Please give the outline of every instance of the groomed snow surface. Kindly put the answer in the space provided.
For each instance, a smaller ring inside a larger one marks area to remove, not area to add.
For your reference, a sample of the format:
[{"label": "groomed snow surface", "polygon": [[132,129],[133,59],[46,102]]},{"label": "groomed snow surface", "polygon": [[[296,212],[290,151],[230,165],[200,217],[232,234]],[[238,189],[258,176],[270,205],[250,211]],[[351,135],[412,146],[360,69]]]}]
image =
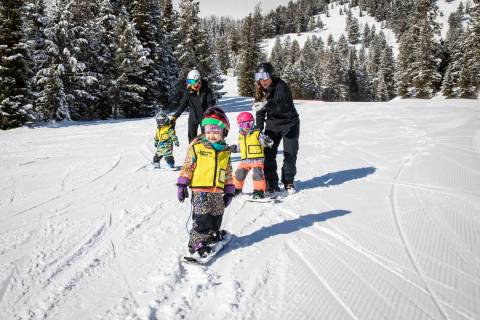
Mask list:
[{"label": "groomed snow surface", "polygon": [[[57,127],[23,128],[0,132],[0,319],[369,319],[480,319],[480,109],[477,101],[433,99],[429,100],[399,100],[386,103],[336,103],[296,101],[301,120],[300,148],[296,181],[299,192],[283,199],[281,203],[253,203],[237,197],[225,212],[223,226],[234,234],[232,241],[212,263],[205,267],[184,264],[179,261],[186,252],[189,204],[176,201],[176,172],[146,169],[153,155],[153,136],[156,122],[152,119],[66,124]],[[229,95],[221,101],[233,125],[238,112],[250,109],[251,99]],[[174,151],[178,166],[184,161],[187,144],[187,115],[182,115],[176,124],[181,146]],[[230,143],[236,142],[237,132],[234,128],[226,140]],[[244,191],[251,192],[252,184],[250,175]],[[233,167],[239,164],[239,156],[234,154]]]}]

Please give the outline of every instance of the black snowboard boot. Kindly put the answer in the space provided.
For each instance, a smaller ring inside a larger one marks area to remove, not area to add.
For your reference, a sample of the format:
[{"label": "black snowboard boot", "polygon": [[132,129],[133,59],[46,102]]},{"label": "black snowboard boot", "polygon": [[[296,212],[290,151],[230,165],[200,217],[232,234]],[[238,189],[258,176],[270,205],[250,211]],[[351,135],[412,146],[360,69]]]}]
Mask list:
[{"label": "black snowboard boot", "polygon": [[255,199],[261,199],[265,198],[265,194],[263,190],[254,190],[253,193],[252,198]]}]

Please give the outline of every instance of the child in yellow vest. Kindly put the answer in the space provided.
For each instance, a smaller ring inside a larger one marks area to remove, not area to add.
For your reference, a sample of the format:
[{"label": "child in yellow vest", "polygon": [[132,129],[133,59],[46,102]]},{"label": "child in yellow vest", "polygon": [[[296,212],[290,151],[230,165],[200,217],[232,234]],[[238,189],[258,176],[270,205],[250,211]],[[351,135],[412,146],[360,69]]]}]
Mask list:
[{"label": "child in yellow vest", "polygon": [[239,142],[238,146],[231,146],[231,150],[234,152],[240,152],[241,156],[241,161],[233,177],[236,190],[235,193],[237,195],[241,193],[247,175],[251,169],[253,172],[253,199],[261,199],[265,197],[265,192],[266,186],[264,172],[264,147],[268,147],[272,146],[273,142],[271,138],[265,135],[258,129],[253,126],[255,122],[252,114],[248,112],[241,112],[237,117],[237,123],[239,127]]},{"label": "child in yellow vest", "polygon": [[159,112],[156,116],[157,128],[154,139],[154,143],[156,150],[153,160],[153,165],[158,168],[160,168],[160,161],[163,157],[165,159],[168,169],[174,169],[174,165],[173,148],[174,145],[178,147],[179,145],[178,139],[175,132],[174,125],[169,119],[167,115],[163,112]]},{"label": "child in yellow vest", "polygon": [[235,188],[233,184],[230,156],[230,150],[224,139],[230,127],[228,119],[222,109],[213,106],[205,111],[201,125],[206,133],[194,139],[189,147],[184,165],[177,180],[177,198],[182,203],[188,196],[188,186],[192,192],[192,210],[193,226],[188,244],[189,251],[193,256],[206,257],[212,250],[211,245],[222,239],[226,232],[220,229],[224,210],[230,203],[234,195]]}]

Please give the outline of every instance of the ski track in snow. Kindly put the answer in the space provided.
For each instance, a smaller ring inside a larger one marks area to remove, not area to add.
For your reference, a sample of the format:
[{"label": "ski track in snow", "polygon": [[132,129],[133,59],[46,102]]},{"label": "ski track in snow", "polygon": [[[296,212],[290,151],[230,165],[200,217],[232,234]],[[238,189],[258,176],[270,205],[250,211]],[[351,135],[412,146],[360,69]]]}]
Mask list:
[{"label": "ski track in snow", "polygon": [[423,280],[425,287],[431,296],[435,304],[438,308],[441,314],[444,319],[449,319],[435,292],[430,288],[429,282],[416,259],[414,252],[403,228],[401,220],[398,212],[397,205],[395,200],[395,196],[397,184],[405,167],[413,162],[420,152],[417,150],[403,165],[400,169],[395,177],[392,185],[390,191],[390,197],[391,207],[399,233],[408,255],[415,269]]}]

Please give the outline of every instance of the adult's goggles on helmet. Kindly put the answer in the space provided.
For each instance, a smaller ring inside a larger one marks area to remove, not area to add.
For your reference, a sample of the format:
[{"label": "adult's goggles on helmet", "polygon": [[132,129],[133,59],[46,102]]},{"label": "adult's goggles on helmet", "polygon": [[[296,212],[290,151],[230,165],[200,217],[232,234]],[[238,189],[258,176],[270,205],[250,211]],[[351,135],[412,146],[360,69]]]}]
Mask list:
[{"label": "adult's goggles on helmet", "polygon": [[197,79],[187,79],[186,82],[187,85],[195,85],[197,84],[199,80]]},{"label": "adult's goggles on helmet", "polygon": [[255,81],[264,80],[270,79],[271,77],[271,75],[269,73],[265,72],[257,72],[259,73],[255,73]]}]

